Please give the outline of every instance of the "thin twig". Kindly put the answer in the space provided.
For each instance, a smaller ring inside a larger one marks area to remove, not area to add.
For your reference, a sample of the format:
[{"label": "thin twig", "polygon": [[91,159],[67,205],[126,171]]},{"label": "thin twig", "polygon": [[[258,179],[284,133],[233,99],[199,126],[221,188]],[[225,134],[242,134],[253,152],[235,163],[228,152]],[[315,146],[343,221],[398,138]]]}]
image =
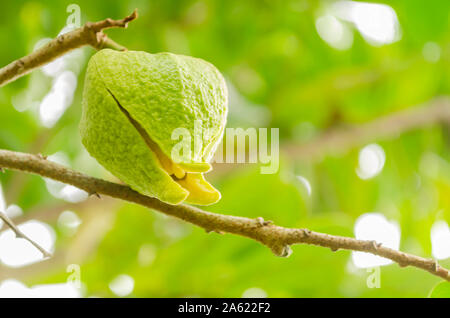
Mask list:
[{"label": "thin twig", "polygon": [[413,266],[427,271],[450,282],[450,272],[439,265],[436,261],[405,253],[382,246],[374,241],[366,241],[353,238],[337,236],[315,232],[305,229],[284,228],[264,221],[260,218],[254,219],[208,212],[188,205],[170,205],[156,199],[142,195],[127,186],[95,178],[70,169],[45,159],[40,156],[4,150],[0,150],[0,167],[36,174],[77,187],[89,193],[97,193],[139,204],[183,220],[203,228],[208,232],[224,232],[238,235],[253,239],[267,246],[278,256],[290,256],[290,245],[297,244],[310,244],[329,248],[334,251],[342,249],[365,252],[384,257],[396,262],[401,266]]},{"label": "thin twig", "polygon": [[52,256],[52,254],[48,252],[36,242],[29,237],[20,230],[8,216],[4,212],[0,211],[0,219],[2,219],[5,224],[15,233],[16,237],[17,238],[21,238],[26,240],[29,242],[43,254],[44,258],[48,258]]},{"label": "thin twig", "polygon": [[82,27],[67,33],[60,35],[40,48],[30,54],[15,61],[0,69],[0,87],[26,74],[39,67],[44,65],[74,49],[87,45],[94,47],[95,49],[112,48],[119,50],[126,50],[126,48],[108,38],[103,32],[105,29],[118,27],[122,28],[126,28],[129,22],[137,18],[137,11],[135,10],[132,14],[120,20],[114,20],[109,18],[95,23],[88,22]]}]

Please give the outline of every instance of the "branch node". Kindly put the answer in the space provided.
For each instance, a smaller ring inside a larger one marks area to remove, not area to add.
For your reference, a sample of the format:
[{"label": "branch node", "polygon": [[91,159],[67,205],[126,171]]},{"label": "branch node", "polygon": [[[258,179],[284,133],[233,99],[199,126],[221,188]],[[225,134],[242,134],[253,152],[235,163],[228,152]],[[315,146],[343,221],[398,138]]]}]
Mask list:
[{"label": "branch node", "polygon": [[22,59],[18,59],[20,60],[17,60],[17,62],[19,70],[20,71],[24,68],[25,64],[23,60]]},{"label": "branch node", "polygon": [[286,244],[285,245],[281,244],[276,244],[278,245],[273,245],[271,248],[272,252],[277,256],[282,257],[288,257],[292,254],[292,250],[290,246]]},{"label": "branch node", "polygon": [[96,45],[99,47],[101,47],[102,46],[104,42],[106,42],[107,37],[106,34],[105,34],[101,31],[100,31],[95,34],[97,43]]},{"label": "branch node", "polygon": [[260,227],[267,226],[273,224],[273,221],[270,220],[266,221],[262,217],[258,217],[254,220],[256,220],[258,226]]},{"label": "branch node", "polygon": [[42,252],[44,259],[50,258],[54,255],[53,254],[44,250]]},{"label": "branch node", "polygon": [[46,160],[48,156],[44,155],[43,155],[40,153],[36,155],[38,158],[42,160]]},{"label": "branch node", "polygon": [[84,28],[87,30],[92,30],[94,23],[88,21],[88,22],[85,23]]},{"label": "branch node", "polygon": [[222,231],[208,228],[205,228],[205,232],[208,234],[212,233],[212,232],[222,235],[225,233],[223,232]]},{"label": "branch node", "polygon": [[135,9],[132,14],[131,14],[124,19],[125,25],[124,27],[126,28],[128,26],[128,22],[130,22],[138,18],[138,14],[137,9]]},{"label": "branch node", "polygon": [[101,197],[99,193],[95,192],[91,192],[90,191],[89,196],[95,196],[100,199],[101,199]]},{"label": "branch node", "polygon": [[371,242],[370,240],[371,248],[375,251],[377,251],[382,245],[382,243],[379,243],[374,240],[372,240]]},{"label": "branch node", "polygon": [[435,272],[436,272],[438,271],[440,266],[437,260],[433,260],[433,266],[432,270]]}]

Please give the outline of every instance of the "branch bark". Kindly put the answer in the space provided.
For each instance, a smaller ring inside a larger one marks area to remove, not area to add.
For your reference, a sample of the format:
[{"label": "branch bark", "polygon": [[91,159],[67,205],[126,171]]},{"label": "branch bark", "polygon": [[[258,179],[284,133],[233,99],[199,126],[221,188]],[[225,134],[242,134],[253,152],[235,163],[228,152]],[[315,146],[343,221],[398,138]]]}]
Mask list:
[{"label": "branch bark", "polygon": [[86,45],[90,45],[96,49],[111,48],[124,51],[126,48],[108,38],[102,31],[109,28],[127,28],[129,22],[138,18],[136,9],[131,15],[119,20],[114,20],[109,18],[95,23],[88,22],[82,27],[70,32],[60,35],[40,48],[30,54],[15,61],[0,69],[0,87],[25,75],[35,69],[48,63],[72,50]]},{"label": "branch bark", "polygon": [[230,233],[253,239],[267,246],[278,256],[289,256],[291,252],[290,246],[294,244],[310,244],[330,248],[333,252],[341,249],[365,252],[384,257],[396,262],[401,266],[413,266],[429,272],[450,282],[450,272],[438,264],[436,260],[424,258],[385,247],[374,241],[358,240],[354,238],[337,236],[316,232],[306,229],[287,228],[275,225],[269,221],[265,221],[261,218],[253,219],[209,212],[187,205],[170,205],[153,198],[142,195],[127,186],[95,178],[70,169],[56,163],[47,160],[42,156],[9,151],[0,149],[0,167],[32,173],[58,181],[75,186],[93,195],[101,194],[139,204],[204,228],[207,232]]}]

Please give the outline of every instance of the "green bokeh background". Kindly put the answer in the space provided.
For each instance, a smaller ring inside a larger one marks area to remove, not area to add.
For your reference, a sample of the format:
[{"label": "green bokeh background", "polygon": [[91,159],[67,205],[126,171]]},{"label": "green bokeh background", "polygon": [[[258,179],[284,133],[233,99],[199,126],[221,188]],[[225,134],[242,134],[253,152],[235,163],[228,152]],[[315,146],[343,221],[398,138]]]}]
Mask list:
[{"label": "green bokeh background", "polygon": [[[353,46],[342,52],[331,47],[318,36],[315,20],[333,1],[251,1],[225,0],[224,1],[135,1],[3,1],[0,12],[0,64],[4,65],[31,52],[37,41],[46,37],[55,37],[66,23],[68,4],[75,3],[81,7],[81,22],[123,17],[138,8],[140,18],[130,24],[128,30],[112,29],[107,31],[108,36],[130,49],[151,52],[168,51],[202,58],[214,64],[226,77],[233,92],[228,127],[279,127],[281,144],[307,142],[334,128],[360,124],[391,113],[424,103],[450,93],[450,2],[445,0],[423,0],[381,1],[395,9],[401,28],[401,39],[395,43],[378,47],[368,44],[353,26]],[[99,200],[95,197],[78,204],[67,203],[50,195],[42,178],[6,171],[0,178],[8,204],[17,204],[25,210],[22,218],[39,219],[53,226],[57,234],[55,257],[51,260],[20,268],[10,268],[0,264],[0,279],[17,278],[28,285],[66,282],[68,264],[80,264],[84,296],[115,297],[107,285],[119,274],[132,276],[136,284],[130,297],[241,297],[248,288],[260,288],[270,297],[426,297],[440,279],[420,270],[389,265],[381,267],[381,287],[370,289],[365,282],[370,273],[352,266],[350,251],[332,252],[327,249],[311,246],[294,246],[292,255],[288,259],[275,257],[267,248],[246,238],[211,233],[135,205],[106,198]],[[401,230],[401,250],[431,258],[430,228],[436,220],[450,221],[450,180],[449,125],[437,124],[409,131],[390,140],[374,140],[385,150],[386,162],[381,174],[369,180],[361,180],[355,172],[361,144],[339,155],[327,155],[320,161],[308,162],[282,157],[279,173],[271,175],[260,174],[258,165],[248,164],[233,168],[217,166],[208,179],[222,192],[222,200],[207,210],[229,214],[269,219],[287,227],[304,227],[332,234],[353,236],[354,221],[364,213],[378,212],[399,223]],[[43,128],[36,116],[39,103],[51,88],[51,78],[38,70],[0,89],[0,148],[33,153],[52,154],[59,151],[66,153],[73,168],[108,180],[115,180],[84,153],[77,127],[81,112],[81,95],[86,61],[95,51],[91,48],[82,48],[83,56],[75,67],[80,70],[73,103],[53,128]],[[58,215],[66,209],[76,212],[83,222],[76,233],[70,234],[57,226]],[[426,60],[422,52],[427,42],[435,42],[441,49],[440,60],[433,63]],[[20,113],[12,105],[20,94],[28,97],[22,102],[30,108]],[[296,175],[307,177],[313,191],[309,196]],[[450,267],[448,258],[440,264]]]}]

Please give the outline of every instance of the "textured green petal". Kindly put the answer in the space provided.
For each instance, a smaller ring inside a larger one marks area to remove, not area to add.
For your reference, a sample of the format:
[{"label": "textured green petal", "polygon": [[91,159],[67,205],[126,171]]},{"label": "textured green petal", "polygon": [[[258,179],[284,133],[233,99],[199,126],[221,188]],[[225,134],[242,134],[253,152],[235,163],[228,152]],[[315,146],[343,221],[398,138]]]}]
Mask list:
[{"label": "textured green petal", "polygon": [[102,165],[121,180],[129,185],[135,190],[143,194],[156,197],[165,202],[172,204],[180,203],[188,196],[188,192],[175,182],[161,167],[157,158],[149,149],[139,134],[121,111],[113,98],[106,89],[96,68],[95,60],[91,60],[88,66],[84,89],[83,108],[80,129],[83,144],[91,155]]},{"label": "textured green petal", "polygon": [[203,205],[207,205],[215,203],[220,200],[221,196],[220,192],[205,180],[203,174],[199,173],[188,173],[184,179],[177,182],[189,191],[189,195],[186,200],[186,202],[194,204]]},{"label": "textured green petal", "polygon": [[[191,136],[195,135],[194,127],[196,119],[202,122],[202,128],[210,131],[211,137],[203,141],[203,147],[199,149],[192,149],[192,158],[183,158],[184,164],[195,163],[205,163],[210,159],[222,137],[226,121],[227,109],[227,91],[223,77],[214,66],[200,59],[168,53],[152,54],[134,51],[122,52],[106,49],[97,53],[92,59],[96,60],[105,83],[108,88],[131,115],[141,125],[167,156],[171,158],[171,150],[180,141],[171,139],[172,132],[178,128],[186,128]],[[199,170],[204,171],[206,166]]]},{"label": "textured green petal", "polygon": [[[88,65],[83,98],[83,111],[80,129],[83,143],[88,151],[102,165],[120,179],[142,194],[156,197],[170,204],[177,204],[185,200],[198,204],[210,204],[220,200],[220,193],[205,180],[202,174],[212,169],[209,161],[222,137],[226,121],[227,109],[227,94],[224,79],[214,66],[202,60],[168,53],[150,54],[143,52],[119,52],[111,50],[102,50],[93,56]],[[184,159],[177,165],[170,160],[172,148],[180,141],[171,139],[172,132],[178,128],[185,128],[195,139],[195,122],[200,120],[202,124],[201,130],[209,132],[203,138],[201,147],[193,147],[193,157]],[[175,181],[169,174],[174,173]]]},{"label": "textured green petal", "polygon": [[208,163],[180,163],[179,166],[183,168],[185,171],[192,172],[198,172],[202,173],[210,171],[212,168],[210,164]]}]

